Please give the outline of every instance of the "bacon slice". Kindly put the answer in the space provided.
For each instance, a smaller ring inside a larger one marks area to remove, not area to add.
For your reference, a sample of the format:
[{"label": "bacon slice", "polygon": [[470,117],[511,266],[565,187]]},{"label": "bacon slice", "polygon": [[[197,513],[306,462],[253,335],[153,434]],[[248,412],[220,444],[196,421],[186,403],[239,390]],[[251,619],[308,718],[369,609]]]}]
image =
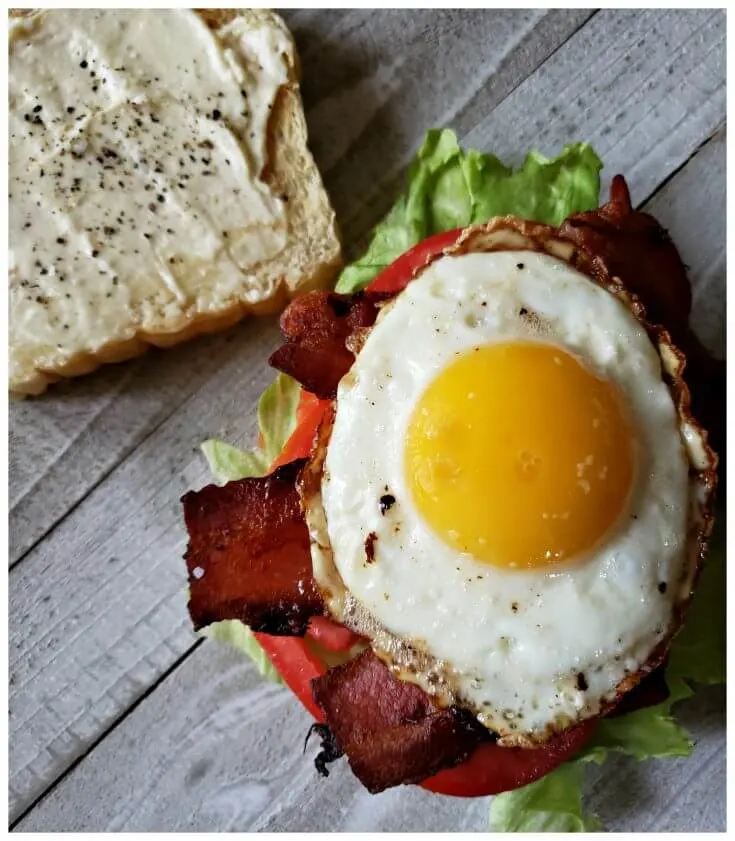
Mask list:
[{"label": "bacon slice", "polygon": [[645,306],[648,320],[665,327],[675,343],[680,346],[687,335],[692,302],[691,286],[679,254],[668,233],[655,218],[632,207],[628,187],[622,175],[616,175],[611,183],[610,201],[597,210],[576,214],[562,223],[559,229],[560,235],[601,258],[612,274],[620,278],[627,289],[637,295]]},{"label": "bacon slice", "polygon": [[283,466],[268,476],[231,482],[222,487],[210,485],[197,492],[187,493],[182,499],[190,540],[186,556],[190,588],[189,610],[195,629],[226,619],[239,619],[254,630],[276,635],[304,635],[310,617],[324,614],[324,606],[312,576],[309,537],[296,488],[296,481],[304,462],[300,460]]},{"label": "bacon slice", "polygon": [[351,367],[354,360],[354,353],[349,348],[351,338],[362,329],[372,326],[377,316],[379,303],[388,296],[366,293],[347,295],[315,291],[301,296],[290,303],[281,316],[280,325],[287,342],[272,354],[269,360],[271,365],[296,379],[305,389],[323,400],[336,397],[338,383]]},{"label": "bacon slice", "polygon": [[372,794],[399,784],[421,782],[441,770],[458,764],[468,757],[480,743],[490,738],[488,731],[470,715],[458,709],[439,709],[424,691],[416,685],[399,680],[369,648],[355,659],[328,672],[312,682],[313,699],[323,709],[331,737],[329,744],[331,758],[339,755],[335,745],[346,755],[353,772]]},{"label": "bacon slice", "polygon": [[720,456],[720,466],[724,465],[725,427],[725,361],[713,358],[699,341],[689,326],[692,303],[691,287],[684,264],[668,233],[655,218],[632,207],[629,191],[623,176],[616,174],[611,183],[609,202],[597,210],[573,215],[558,228],[561,235],[604,260],[612,274],[620,278],[626,288],[638,296],[645,307],[648,320],[665,328],[687,359],[686,379],[692,393],[692,413],[709,432],[711,445]]}]

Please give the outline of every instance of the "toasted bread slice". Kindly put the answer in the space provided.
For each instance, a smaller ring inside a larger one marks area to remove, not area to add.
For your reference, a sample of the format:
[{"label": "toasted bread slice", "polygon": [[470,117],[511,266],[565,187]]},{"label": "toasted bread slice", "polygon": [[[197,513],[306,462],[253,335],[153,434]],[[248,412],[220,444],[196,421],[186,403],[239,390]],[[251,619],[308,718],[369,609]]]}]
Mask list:
[{"label": "toasted bread slice", "polygon": [[[256,256],[244,254],[248,240],[239,245],[241,262],[234,269],[228,256],[228,280],[223,285],[203,263],[200,253],[192,261],[198,281],[176,275],[176,262],[185,263],[188,257],[166,256],[165,263],[172,263],[173,281],[162,282],[155,267],[155,281],[126,278],[120,271],[108,293],[94,290],[95,300],[81,298],[91,290],[87,279],[83,285],[75,282],[73,263],[64,287],[59,286],[60,269],[70,257],[65,235],[54,237],[62,246],[54,260],[63,261],[52,266],[53,284],[40,261],[10,259],[10,391],[17,394],[39,394],[57,379],[85,374],[105,363],[124,360],[142,353],[151,345],[168,347],[203,333],[219,331],[249,315],[276,312],[291,298],[307,290],[330,284],[341,265],[341,250],[335,215],[307,145],[307,132],[299,86],[298,59],[293,41],[282,19],[266,10],[201,10],[196,13],[211,31],[219,33],[235,20],[238,27],[257,32],[259,40],[280,50],[274,59],[284,63],[286,71],[269,105],[269,114],[264,121],[265,139],[262,162],[252,150],[249,159],[262,164],[256,187],[278,206],[279,243],[261,256],[256,242]],[[22,131],[47,114],[20,93],[20,84],[13,85],[13,51],[11,43],[11,119],[14,108]],[[26,204],[16,209],[11,182],[11,252],[33,233]],[[77,250],[74,259],[98,255],[106,243],[96,239],[115,229],[101,219]],[[25,13],[20,49],[31,49],[33,17]],[[174,98],[186,96],[186,75],[181,75],[182,90],[171,91]],[[152,257],[157,267],[163,262],[158,251]],[[70,198],[72,209],[84,199]],[[26,142],[13,136],[11,121],[11,143]],[[201,110],[209,111],[212,103],[202,103]],[[161,275],[172,280],[167,267]],[[151,214],[141,206],[141,217]],[[247,87],[247,71],[241,84]],[[148,12],[162,16],[169,12]]]}]

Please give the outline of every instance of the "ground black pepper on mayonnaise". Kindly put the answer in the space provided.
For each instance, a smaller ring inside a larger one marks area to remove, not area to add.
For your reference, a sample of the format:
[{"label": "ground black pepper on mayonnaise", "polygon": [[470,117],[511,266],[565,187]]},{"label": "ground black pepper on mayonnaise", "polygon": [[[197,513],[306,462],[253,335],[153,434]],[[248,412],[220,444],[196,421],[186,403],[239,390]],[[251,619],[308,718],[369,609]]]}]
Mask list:
[{"label": "ground black pepper on mayonnaise", "polygon": [[215,34],[195,12],[184,10],[47,11],[11,20],[9,53],[10,343],[10,388],[30,378],[36,368],[54,367],[77,354],[130,338],[138,330],[160,328],[183,314],[217,310],[233,298],[248,299],[248,270],[282,250],[286,239],[283,203],[260,178],[266,163],[266,125],[277,90],[287,79],[294,52],[289,36],[272,27],[252,28],[238,18]]}]

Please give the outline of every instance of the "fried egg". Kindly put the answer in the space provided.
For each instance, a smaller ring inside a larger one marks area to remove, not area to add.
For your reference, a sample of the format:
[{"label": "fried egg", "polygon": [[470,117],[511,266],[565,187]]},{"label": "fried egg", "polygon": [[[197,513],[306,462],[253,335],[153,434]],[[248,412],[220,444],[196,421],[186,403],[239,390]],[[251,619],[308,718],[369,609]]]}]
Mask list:
[{"label": "fried egg", "polygon": [[688,535],[692,509],[691,460],[674,400],[663,378],[661,358],[645,327],[622,300],[559,257],[545,251],[517,249],[457,253],[437,259],[384,308],[339,387],[331,423],[322,432],[311,467],[319,476],[318,488],[304,496],[316,580],[334,617],[370,639],[375,651],[404,679],[414,681],[445,704],[459,703],[508,744],[533,744],[605,708],[672,633],[678,606],[691,589],[693,573]]}]

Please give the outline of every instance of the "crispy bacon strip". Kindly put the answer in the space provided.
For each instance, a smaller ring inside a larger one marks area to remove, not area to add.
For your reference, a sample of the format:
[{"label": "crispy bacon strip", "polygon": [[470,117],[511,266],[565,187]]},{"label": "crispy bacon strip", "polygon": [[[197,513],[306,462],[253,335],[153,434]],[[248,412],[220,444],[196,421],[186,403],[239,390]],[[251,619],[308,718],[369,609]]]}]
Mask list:
[{"label": "crispy bacon strip", "polygon": [[471,754],[481,741],[489,739],[488,731],[470,715],[456,709],[439,709],[425,692],[416,685],[399,680],[369,648],[357,658],[328,672],[312,682],[314,700],[323,709],[330,734],[331,757],[339,754],[333,750],[335,743],[346,756],[355,775],[372,794],[399,784],[420,782],[441,770],[459,764]]},{"label": "crispy bacon strip", "polygon": [[668,233],[655,218],[632,207],[629,191],[623,176],[616,174],[611,183],[609,202],[596,210],[574,215],[561,224],[559,233],[582,248],[599,256],[628,289],[638,296],[645,307],[648,320],[664,327],[688,359],[685,377],[692,393],[692,413],[710,433],[710,442],[724,465],[725,425],[725,362],[711,356],[689,327],[692,299],[691,287],[684,264]]},{"label": "crispy bacon strip", "polygon": [[560,225],[559,234],[601,258],[612,274],[620,278],[627,289],[635,294],[645,306],[648,320],[666,327],[676,345],[681,346],[689,331],[689,319],[692,302],[691,287],[682,261],[668,234],[651,215],[635,210],[632,206],[627,184],[621,175],[615,175],[610,190],[610,201],[596,210],[573,215]]},{"label": "crispy bacon strip", "polygon": [[285,465],[266,477],[243,479],[221,487],[210,485],[197,492],[187,493],[182,500],[190,540],[186,556],[190,588],[189,610],[195,629],[223,619],[240,619],[254,630],[277,635],[304,635],[310,617],[324,614],[324,606],[312,576],[308,531],[302,513],[295,483],[304,462],[300,460]]},{"label": "crispy bacon strip", "polygon": [[306,389],[322,399],[335,398],[339,381],[354,362],[354,354],[349,348],[349,338],[361,329],[372,326],[377,316],[379,303],[385,296],[366,293],[350,295],[314,291],[295,299],[282,314],[279,324],[287,342],[273,353],[268,361],[271,365],[296,379]]}]

